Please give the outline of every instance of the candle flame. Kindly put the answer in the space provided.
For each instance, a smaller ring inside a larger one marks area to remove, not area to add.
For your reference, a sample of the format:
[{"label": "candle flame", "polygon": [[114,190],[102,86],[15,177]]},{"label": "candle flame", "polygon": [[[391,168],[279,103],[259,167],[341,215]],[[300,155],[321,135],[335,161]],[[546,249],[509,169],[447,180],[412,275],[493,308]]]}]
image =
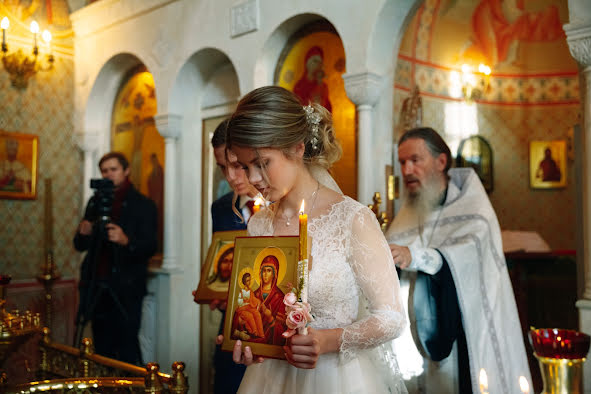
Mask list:
[{"label": "candle flame", "polygon": [[303,214],[304,214],[305,202],[305,200],[302,200],[302,203],[300,209],[300,215]]},{"label": "candle flame", "polygon": [[527,380],[524,376],[520,376],[519,379],[519,383],[522,393],[527,394],[529,393],[529,384]]},{"label": "candle flame", "polygon": [[37,34],[39,31],[39,26],[37,22],[36,21],[32,21],[30,26],[30,30],[32,33]]},{"label": "candle flame", "polygon": [[0,23],[0,25],[1,29],[5,30],[9,28],[9,19],[5,16]]},{"label": "candle flame", "polygon": [[479,373],[479,380],[480,390],[483,391],[487,390],[488,388],[488,380],[487,375],[484,369],[482,368]]},{"label": "candle flame", "polygon": [[47,43],[51,42],[52,36],[49,30],[48,31],[47,29],[43,31],[42,36],[43,40]]},{"label": "candle flame", "polygon": [[254,202],[254,205],[257,206],[263,205],[263,199],[261,197],[257,197]]}]

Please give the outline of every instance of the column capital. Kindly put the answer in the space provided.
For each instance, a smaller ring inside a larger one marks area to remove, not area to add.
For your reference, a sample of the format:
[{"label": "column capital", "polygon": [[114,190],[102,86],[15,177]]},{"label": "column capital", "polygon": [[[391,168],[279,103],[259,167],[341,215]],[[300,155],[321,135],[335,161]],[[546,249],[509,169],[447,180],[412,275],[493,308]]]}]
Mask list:
[{"label": "column capital", "polygon": [[583,25],[570,23],[563,26],[567,36],[567,41],[569,48],[571,54],[576,61],[581,64],[584,68],[591,67],[591,25]]},{"label": "column capital", "polygon": [[353,74],[347,74],[343,75],[343,78],[347,95],[352,102],[359,106],[365,105],[369,106],[373,106],[377,101],[382,91],[384,78],[376,74],[369,72]]},{"label": "column capital", "polygon": [[163,138],[168,139],[177,139],[181,134],[182,116],[174,114],[161,114],[154,116],[155,125],[158,131]]},{"label": "column capital", "polygon": [[97,151],[99,147],[100,143],[100,136],[98,133],[88,132],[75,132],[72,137],[74,142],[83,152],[87,153]]}]

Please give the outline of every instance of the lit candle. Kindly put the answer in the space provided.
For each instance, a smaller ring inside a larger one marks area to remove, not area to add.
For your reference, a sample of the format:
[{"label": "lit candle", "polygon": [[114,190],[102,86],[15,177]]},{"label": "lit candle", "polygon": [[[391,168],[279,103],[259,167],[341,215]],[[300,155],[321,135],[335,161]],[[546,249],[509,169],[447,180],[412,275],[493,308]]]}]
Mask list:
[{"label": "lit candle", "polygon": [[300,296],[301,296],[302,302],[307,302],[308,292],[307,288],[308,284],[308,269],[307,236],[307,228],[308,216],[304,212],[305,203],[303,199],[301,206],[299,216],[299,260],[301,263],[302,269],[300,274],[303,279],[303,283]]},{"label": "lit candle", "polygon": [[9,20],[6,16],[1,20],[0,25],[1,30],[2,28],[2,50],[5,51],[6,51],[6,31],[9,27]]},{"label": "lit candle", "polygon": [[525,394],[529,394],[529,383],[527,379],[523,376],[520,376],[519,379],[519,383],[521,391]]},{"label": "lit candle", "polygon": [[37,34],[39,31],[39,26],[37,22],[36,21],[32,21],[30,27],[30,31],[33,33],[34,37],[34,50],[35,54],[36,54],[38,50],[37,47]]},{"label": "lit candle", "polygon": [[259,197],[257,197],[254,202],[253,209],[253,213],[256,214],[260,209],[261,204],[262,206],[263,200]]},{"label": "lit candle", "polygon": [[480,393],[483,394],[488,394],[488,380],[487,375],[484,369],[482,368],[481,370],[480,368],[479,379]]},{"label": "lit candle", "polygon": [[[307,226],[308,216],[304,213],[305,203],[303,199],[302,201],[299,214],[299,265],[300,271],[299,275],[301,279],[300,282],[301,286],[300,293],[300,297],[302,302],[306,303],[308,299],[308,272],[309,274],[308,266],[307,237]],[[307,335],[307,327],[298,328],[298,334],[303,335]]]}]

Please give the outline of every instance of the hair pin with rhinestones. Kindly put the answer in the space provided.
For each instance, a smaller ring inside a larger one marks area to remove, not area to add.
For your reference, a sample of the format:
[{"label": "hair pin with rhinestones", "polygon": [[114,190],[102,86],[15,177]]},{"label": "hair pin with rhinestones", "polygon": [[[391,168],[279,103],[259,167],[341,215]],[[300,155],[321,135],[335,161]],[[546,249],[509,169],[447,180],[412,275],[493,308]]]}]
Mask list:
[{"label": "hair pin with rhinestones", "polygon": [[308,106],[303,106],[303,110],[305,111],[306,115],[306,119],[309,125],[311,132],[312,137],[310,141],[312,148],[314,151],[318,150],[319,134],[319,126],[321,119],[320,113],[317,113],[311,105],[306,105]]}]

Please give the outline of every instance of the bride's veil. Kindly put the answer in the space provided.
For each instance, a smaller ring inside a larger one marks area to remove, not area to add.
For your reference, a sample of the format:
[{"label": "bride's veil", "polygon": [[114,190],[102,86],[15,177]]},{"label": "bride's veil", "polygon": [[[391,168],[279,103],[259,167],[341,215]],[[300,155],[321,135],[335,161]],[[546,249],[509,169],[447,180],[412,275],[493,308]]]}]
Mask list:
[{"label": "bride's veil", "polygon": [[312,164],[308,166],[310,174],[322,185],[340,194],[344,194],[340,188],[334,179],[330,174],[326,168],[316,164]]}]

